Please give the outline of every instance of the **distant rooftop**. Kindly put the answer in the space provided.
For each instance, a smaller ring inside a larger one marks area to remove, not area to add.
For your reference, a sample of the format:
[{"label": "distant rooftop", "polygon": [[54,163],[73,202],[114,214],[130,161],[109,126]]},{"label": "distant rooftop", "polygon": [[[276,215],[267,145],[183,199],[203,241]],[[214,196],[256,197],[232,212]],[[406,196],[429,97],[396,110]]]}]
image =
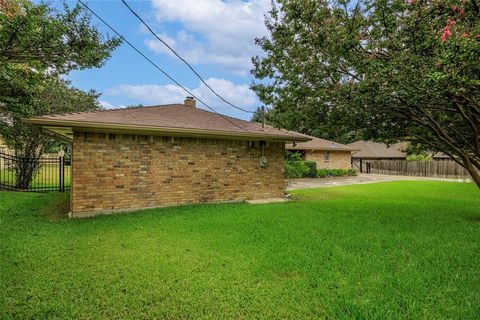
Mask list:
[{"label": "distant rooftop", "polygon": [[286,147],[287,150],[322,150],[331,151],[335,150],[342,151],[353,151],[358,149],[340,143],[311,136],[304,135],[307,137],[311,138],[311,140],[306,142],[301,142],[293,144],[287,144]]},{"label": "distant rooftop", "polygon": [[347,145],[360,151],[354,153],[352,156],[356,158],[406,158],[406,153],[402,151],[405,147],[405,143],[397,143],[387,146],[387,144],[369,141],[360,140]]},{"label": "distant rooftop", "polygon": [[[406,147],[407,143],[403,142],[396,143],[389,146],[386,145],[388,144],[369,141],[356,141],[347,145],[361,151],[353,152],[352,157],[356,158],[373,159],[377,159],[381,158],[386,159],[402,159],[407,157],[407,154],[403,151]],[[443,153],[439,152],[432,155],[432,158],[439,159],[449,159],[450,157]]]}]

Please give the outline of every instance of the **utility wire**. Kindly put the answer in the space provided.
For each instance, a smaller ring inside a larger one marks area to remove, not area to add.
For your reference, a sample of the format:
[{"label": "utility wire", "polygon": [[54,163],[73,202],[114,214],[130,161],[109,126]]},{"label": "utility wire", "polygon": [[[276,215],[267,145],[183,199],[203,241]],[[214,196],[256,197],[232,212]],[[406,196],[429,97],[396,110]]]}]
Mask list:
[{"label": "utility wire", "polygon": [[251,113],[252,114],[256,112],[248,110],[237,106],[233,104],[225,99],[214,90],[203,78],[192,66],[165,41],[153,31],[153,29],[137,14],[128,4],[125,0],[122,0],[123,4],[127,7],[132,14],[136,16],[151,33],[162,43],[171,51],[183,62],[187,65],[190,70],[196,75],[207,88],[219,98],[226,103],[232,107],[247,113]]},{"label": "utility wire", "polygon": [[155,63],[124,37],[124,36],[117,31],[108,23],[103,19],[94,11],[89,7],[81,0],[76,0],[81,4],[97,18],[103,23],[119,37],[139,54],[146,60],[162,73],[168,78],[176,84],[191,96],[196,99],[206,107],[219,116],[233,125],[239,128],[244,131],[249,132],[248,130],[237,124],[225,116],[217,112],[210,106],[202,100],[196,96],[189,90],[181,84]]}]

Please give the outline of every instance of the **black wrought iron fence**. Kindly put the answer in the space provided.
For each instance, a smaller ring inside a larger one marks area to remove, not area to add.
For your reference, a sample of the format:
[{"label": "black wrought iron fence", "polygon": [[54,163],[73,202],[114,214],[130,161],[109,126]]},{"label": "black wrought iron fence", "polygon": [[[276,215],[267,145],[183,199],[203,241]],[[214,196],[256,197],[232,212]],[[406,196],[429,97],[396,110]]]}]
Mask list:
[{"label": "black wrought iron fence", "polygon": [[41,192],[47,192],[52,191],[65,192],[70,190],[71,176],[70,161],[62,157],[47,157],[33,158],[19,157],[6,153],[0,152],[0,190],[22,191]]}]

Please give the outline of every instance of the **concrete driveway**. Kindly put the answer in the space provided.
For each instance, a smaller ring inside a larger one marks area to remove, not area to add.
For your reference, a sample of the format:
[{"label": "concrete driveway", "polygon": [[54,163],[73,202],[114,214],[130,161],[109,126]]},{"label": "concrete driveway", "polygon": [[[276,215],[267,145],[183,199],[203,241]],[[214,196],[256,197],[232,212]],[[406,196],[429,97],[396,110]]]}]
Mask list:
[{"label": "concrete driveway", "polygon": [[381,182],[410,180],[421,181],[436,181],[459,182],[468,182],[464,179],[450,179],[436,178],[424,177],[404,176],[369,174],[360,174],[357,176],[341,177],[323,178],[309,179],[311,178],[297,179],[290,180],[288,185],[287,190],[306,189],[310,188],[327,187],[360,184],[377,183]]}]

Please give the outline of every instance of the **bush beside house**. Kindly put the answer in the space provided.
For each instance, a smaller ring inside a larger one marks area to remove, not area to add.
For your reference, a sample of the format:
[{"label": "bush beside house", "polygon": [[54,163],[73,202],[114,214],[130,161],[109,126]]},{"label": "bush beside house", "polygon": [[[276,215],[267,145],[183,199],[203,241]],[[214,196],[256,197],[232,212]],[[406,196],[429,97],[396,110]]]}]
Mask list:
[{"label": "bush beside house", "polygon": [[285,161],[285,177],[290,179],[307,177],[306,176],[309,170],[308,166],[303,162],[305,161]]},{"label": "bush beside house", "polygon": [[356,175],[356,171],[352,169],[317,169],[317,163],[314,161],[303,161],[301,153],[295,152],[287,152],[287,158],[285,162],[285,174],[286,178],[290,179],[301,178],[322,178],[336,176],[352,176]]}]

